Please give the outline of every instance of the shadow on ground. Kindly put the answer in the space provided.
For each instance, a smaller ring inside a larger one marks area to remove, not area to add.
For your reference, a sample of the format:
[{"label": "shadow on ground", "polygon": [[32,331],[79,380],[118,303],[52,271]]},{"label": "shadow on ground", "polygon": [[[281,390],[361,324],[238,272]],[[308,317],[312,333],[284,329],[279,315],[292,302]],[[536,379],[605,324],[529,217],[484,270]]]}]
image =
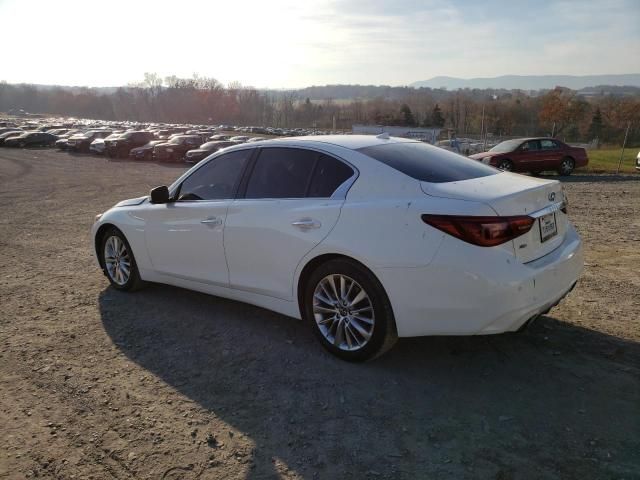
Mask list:
[{"label": "shadow on ground", "polygon": [[637,434],[640,423],[639,345],[543,316],[523,333],[484,337],[451,337],[402,339],[388,355],[368,364],[348,364],[326,354],[305,324],[256,307],[171,287],[151,285],[136,294],[125,294],[107,287],[98,299],[104,327],[117,346],[132,360],[225,422],[245,433],[255,443],[248,478],[272,478],[276,475],[273,459],[279,459],[304,478],[433,478],[445,476],[456,478],[626,478],[638,474],[640,445]]}]

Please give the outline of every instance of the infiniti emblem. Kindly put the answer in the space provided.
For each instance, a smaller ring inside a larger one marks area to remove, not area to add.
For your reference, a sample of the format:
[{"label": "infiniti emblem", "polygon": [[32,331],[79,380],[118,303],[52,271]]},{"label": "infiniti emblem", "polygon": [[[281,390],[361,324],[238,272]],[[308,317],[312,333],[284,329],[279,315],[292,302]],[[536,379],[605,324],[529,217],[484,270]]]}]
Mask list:
[{"label": "infiniti emblem", "polygon": [[555,200],[555,192],[550,192],[548,196],[548,200],[552,202]]}]

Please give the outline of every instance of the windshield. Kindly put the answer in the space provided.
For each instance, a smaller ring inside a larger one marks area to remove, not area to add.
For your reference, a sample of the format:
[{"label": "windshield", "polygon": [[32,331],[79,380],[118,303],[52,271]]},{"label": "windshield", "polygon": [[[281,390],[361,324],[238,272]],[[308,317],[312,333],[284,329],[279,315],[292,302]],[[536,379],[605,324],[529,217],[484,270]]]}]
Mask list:
[{"label": "windshield", "polygon": [[181,144],[183,141],[184,137],[174,137],[168,142],[171,144]]},{"label": "windshield", "polygon": [[516,140],[508,140],[500,143],[489,150],[490,152],[499,153],[505,153],[514,151],[522,143],[522,139]]}]

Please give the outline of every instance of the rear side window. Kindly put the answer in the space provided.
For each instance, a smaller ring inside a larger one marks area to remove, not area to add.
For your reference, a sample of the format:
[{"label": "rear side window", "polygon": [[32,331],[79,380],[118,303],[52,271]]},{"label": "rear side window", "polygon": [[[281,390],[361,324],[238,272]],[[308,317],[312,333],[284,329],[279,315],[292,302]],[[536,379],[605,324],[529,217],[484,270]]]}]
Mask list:
[{"label": "rear side window", "polygon": [[293,148],[263,148],[256,162],[248,182],[245,197],[253,199],[260,198],[304,198],[308,184],[318,153],[313,151]]},{"label": "rear side window", "polygon": [[320,154],[315,168],[307,197],[315,197],[326,198],[331,197],[338,187],[353,175],[353,170],[342,162],[326,155]]},{"label": "rear side window", "polygon": [[432,183],[440,183],[466,180],[495,174],[500,172],[493,168],[476,161],[446,150],[420,142],[404,142],[402,143],[393,143],[361,148],[358,151],[387,165],[417,180]]},{"label": "rear side window", "polygon": [[555,141],[546,139],[542,139],[544,140],[540,140],[540,142],[542,150],[548,150],[559,149],[558,145]]}]

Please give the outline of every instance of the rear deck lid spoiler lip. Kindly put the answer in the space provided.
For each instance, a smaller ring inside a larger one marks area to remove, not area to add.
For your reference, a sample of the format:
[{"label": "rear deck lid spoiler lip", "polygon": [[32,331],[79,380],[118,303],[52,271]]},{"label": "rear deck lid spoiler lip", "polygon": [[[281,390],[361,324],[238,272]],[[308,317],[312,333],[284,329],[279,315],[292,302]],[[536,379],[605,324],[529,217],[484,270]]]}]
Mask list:
[{"label": "rear deck lid spoiler lip", "polygon": [[533,218],[539,218],[545,215],[559,211],[565,208],[566,204],[564,200],[563,201],[557,202],[553,204],[539,210],[535,212],[528,214]]}]

